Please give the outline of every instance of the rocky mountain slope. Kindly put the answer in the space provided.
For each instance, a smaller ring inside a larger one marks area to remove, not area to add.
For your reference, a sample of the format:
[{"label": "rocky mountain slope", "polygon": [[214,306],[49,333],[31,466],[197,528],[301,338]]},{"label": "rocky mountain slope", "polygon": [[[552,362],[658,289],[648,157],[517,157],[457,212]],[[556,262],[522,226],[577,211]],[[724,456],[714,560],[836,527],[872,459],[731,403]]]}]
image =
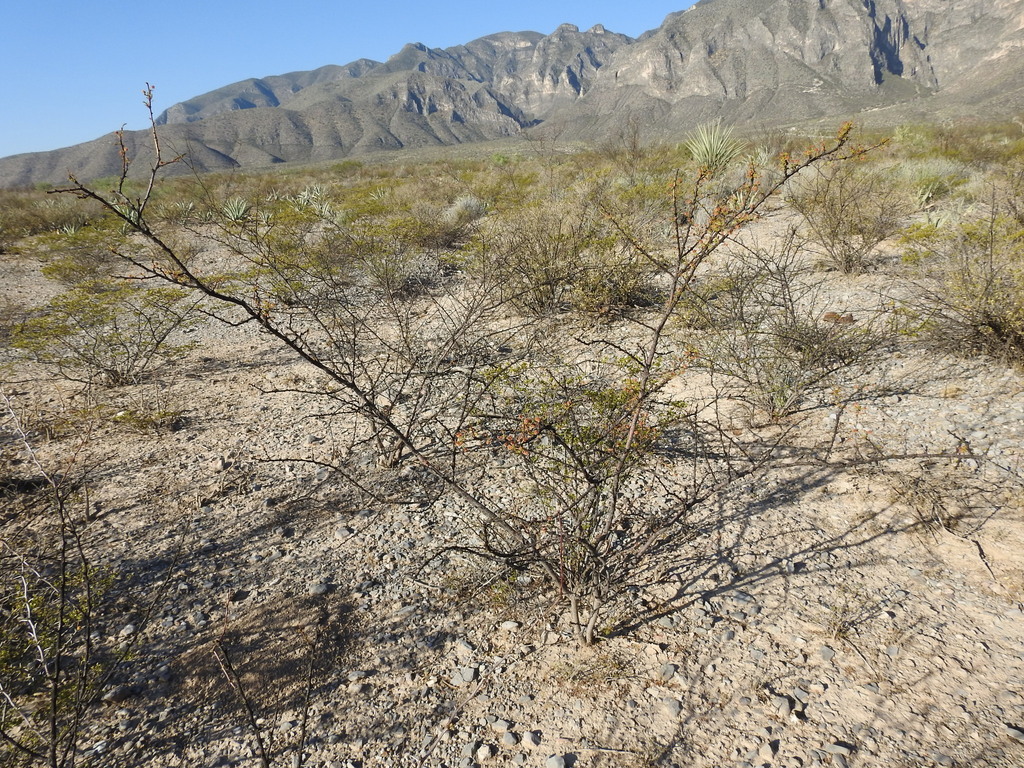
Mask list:
[{"label": "rocky mountain slope", "polygon": [[[158,119],[167,145],[187,154],[197,170],[333,159],[377,150],[486,141],[538,129],[555,138],[596,140],[632,129],[648,136],[678,137],[698,123],[720,116],[733,123],[764,126],[866,115],[878,121],[964,116],[1007,117],[1024,108],[1024,0],[703,0],[635,40],[597,26],[584,32],[566,23],[547,36],[535,32],[499,33],[444,50],[411,43],[384,63],[367,60],[236,83],[169,107]],[[63,181],[70,169],[83,178],[111,175],[121,168],[117,147],[110,135],[69,148],[0,159],[0,186]],[[149,134],[136,131],[125,136],[129,152],[145,158]]]},{"label": "rocky mountain slope", "polygon": [[697,122],[720,116],[733,123],[777,125],[886,110],[894,122],[910,114],[948,118],[963,115],[967,105],[982,106],[993,117],[1020,110],[1024,5],[1018,0],[972,0],[954,3],[940,0],[778,0],[754,4],[746,0],[704,0],[692,8],[669,16],[663,25],[618,54],[586,97],[550,121],[549,129],[594,138],[620,127],[623,114],[632,115],[648,133],[672,137]]}]

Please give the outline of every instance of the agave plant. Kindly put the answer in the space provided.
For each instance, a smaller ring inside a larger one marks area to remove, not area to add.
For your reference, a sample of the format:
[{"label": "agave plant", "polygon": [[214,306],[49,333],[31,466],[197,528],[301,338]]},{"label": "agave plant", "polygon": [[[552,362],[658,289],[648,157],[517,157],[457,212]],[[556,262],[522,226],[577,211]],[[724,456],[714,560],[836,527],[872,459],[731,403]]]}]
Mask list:
[{"label": "agave plant", "polygon": [[740,155],[744,147],[743,143],[733,137],[733,129],[722,125],[720,119],[700,126],[690,135],[684,145],[695,161],[713,175],[720,173]]},{"label": "agave plant", "polygon": [[232,223],[242,223],[248,218],[251,206],[248,201],[240,197],[233,197],[223,203],[221,211],[225,218]]}]

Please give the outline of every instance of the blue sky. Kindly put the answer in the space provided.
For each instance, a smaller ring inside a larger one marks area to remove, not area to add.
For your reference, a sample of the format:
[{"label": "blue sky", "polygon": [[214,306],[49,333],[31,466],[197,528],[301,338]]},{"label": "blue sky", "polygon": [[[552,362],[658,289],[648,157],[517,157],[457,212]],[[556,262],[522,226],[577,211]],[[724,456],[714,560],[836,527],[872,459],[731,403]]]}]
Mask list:
[{"label": "blue sky", "polygon": [[146,127],[140,92],[148,80],[155,85],[154,106],[158,113],[172,104],[239,80],[344,63],[360,58],[384,60],[408,42],[421,42],[432,47],[449,47],[495,32],[532,30],[548,34],[561,23],[574,23],[583,30],[601,22],[610,30],[634,36],[660,25],[666,15],[693,5],[692,0],[565,0],[561,1],[519,0],[498,4],[465,0],[432,3],[421,0],[366,0],[346,3],[312,0],[272,3],[261,0],[180,0],[159,4],[142,0],[70,0],[11,2],[6,4],[0,34],[0,63],[6,84],[0,116],[0,156],[58,148],[93,139],[126,125],[129,129]]}]

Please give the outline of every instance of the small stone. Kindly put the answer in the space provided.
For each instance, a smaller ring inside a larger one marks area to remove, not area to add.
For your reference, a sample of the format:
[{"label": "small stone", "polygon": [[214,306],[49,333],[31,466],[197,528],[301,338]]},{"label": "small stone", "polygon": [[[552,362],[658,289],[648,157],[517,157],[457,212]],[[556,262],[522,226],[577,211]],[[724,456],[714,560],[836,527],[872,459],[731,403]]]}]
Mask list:
[{"label": "small stone", "polygon": [[101,698],[102,701],[109,704],[118,704],[128,700],[133,694],[132,690],[129,686],[119,685],[107,691]]},{"label": "small stone", "polygon": [[525,746],[533,748],[539,747],[541,743],[541,736],[539,732],[535,731],[528,731],[523,736],[522,742]]},{"label": "small stone", "polygon": [[500,629],[504,631],[511,632],[516,630],[520,628],[520,623],[515,621],[506,621],[499,624]]},{"label": "small stone", "polygon": [[1007,736],[1016,741],[1024,743],[1024,728],[1006,724],[1004,726],[1004,730]]},{"label": "small stone", "polygon": [[549,755],[545,761],[545,768],[565,768],[566,763],[564,757],[557,755]]},{"label": "small stone", "polygon": [[502,742],[503,746],[508,747],[512,747],[516,746],[519,742],[519,740],[515,733],[508,731],[502,735]]},{"label": "small stone", "polygon": [[767,762],[772,762],[779,748],[779,742],[776,740],[762,743],[758,749],[757,756],[760,760]]},{"label": "small stone", "polygon": [[454,670],[451,679],[452,684],[457,687],[461,687],[473,682],[476,678],[477,673],[477,669],[472,667],[459,667]]},{"label": "small stone", "polygon": [[668,682],[672,680],[679,668],[675,664],[667,663],[660,668],[658,675],[658,680],[661,682]]},{"label": "small stone", "polygon": [[835,656],[836,654],[833,648],[827,646],[823,646],[819,651],[819,654],[822,659],[826,661],[831,661]]},{"label": "small stone", "polygon": [[681,704],[677,699],[671,698],[664,698],[662,701],[662,705],[665,711],[672,717],[678,717],[682,709]]},{"label": "small stone", "polygon": [[494,746],[487,744],[483,744],[475,751],[475,757],[478,762],[484,762],[489,760],[498,752]]},{"label": "small stone", "polygon": [[513,765],[526,765],[528,761],[528,756],[524,753],[519,753],[512,757]]},{"label": "small stone", "polygon": [[788,697],[780,696],[774,696],[772,702],[773,708],[780,717],[784,719],[788,717],[793,708],[792,702]]},{"label": "small stone", "polygon": [[123,638],[136,634],[137,630],[134,624],[128,624],[120,630],[119,636]]},{"label": "small stone", "polygon": [[510,730],[512,724],[508,721],[503,719],[495,719],[490,724],[492,729],[499,733],[504,733]]},{"label": "small stone", "polygon": [[850,747],[841,743],[834,743],[823,747],[824,751],[832,755],[849,756],[852,752]]},{"label": "small stone", "polygon": [[327,582],[320,581],[318,582],[310,582],[307,586],[307,591],[310,596],[321,596],[329,592],[330,586]]}]

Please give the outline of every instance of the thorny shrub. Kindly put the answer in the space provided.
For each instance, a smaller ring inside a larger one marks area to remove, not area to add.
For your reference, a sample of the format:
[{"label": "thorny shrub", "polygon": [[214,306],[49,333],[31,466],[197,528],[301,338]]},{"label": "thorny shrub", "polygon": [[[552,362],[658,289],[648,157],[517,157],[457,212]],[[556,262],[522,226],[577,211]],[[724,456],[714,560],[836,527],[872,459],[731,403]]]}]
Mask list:
[{"label": "thorny shrub", "polygon": [[855,163],[830,163],[818,167],[794,185],[788,202],[802,216],[807,237],[819,253],[828,267],[849,274],[862,272],[872,266],[877,257],[878,246],[901,231],[910,212],[909,202],[884,171]]},{"label": "thorny shrub", "polygon": [[12,346],[30,358],[49,368],[65,379],[90,385],[118,386],[138,382],[159,363],[181,356],[191,345],[184,343],[175,343],[172,336],[193,324],[197,302],[182,291],[171,287],[142,287],[120,280],[96,278],[78,283],[53,299],[41,310],[22,322],[13,331]]},{"label": "thorny shrub", "polygon": [[995,201],[982,217],[917,230],[913,239],[914,261],[920,262],[923,278],[920,284],[922,298],[905,303],[919,320],[918,333],[928,343],[955,354],[985,354],[1017,364],[1024,363],[1024,233],[1015,217],[1006,215]]},{"label": "thorny shrub", "polygon": [[[106,196],[73,179],[65,190],[105,205],[150,245],[148,253],[124,248],[119,255],[143,273],[197,293],[224,308],[237,321],[251,322],[307,363],[317,384],[297,390],[332,403],[331,416],[366,425],[351,432],[349,449],[374,444],[379,458],[391,466],[409,462],[442,486],[480,543],[461,548],[505,567],[539,576],[549,584],[556,604],[569,609],[571,626],[581,641],[591,643],[610,604],[644,574],[651,557],[681,534],[687,514],[759,468],[774,454],[755,434],[745,447],[726,434],[713,403],[682,406],[669,394],[669,385],[687,366],[673,351],[668,331],[702,264],[757,216],[765,203],[798,174],[828,160],[859,155],[845,126],[835,140],[809,149],[803,156],[780,155],[770,175],[751,166],[726,196],[716,170],[704,167],[692,174],[654,172],[639,193],[626,187],[598,184],[585,209],[522,205],[523,198],[480,195],[493,208],[510,199],[508,212],[487,215],[507,220],[506,230],[484,226],[479,238],[456,261],[474,258],[504,237],[500,253],[528,259],[509,272],[471,271],[413,292],[395,286],[375,265],[418,260],[420,245],[398,235],[386,212],[387,191],[328,221],[303,213],[295,221],[266,206],[241,222],[223,217],[211,227],[191,229],[192,244],[184,248],[147,219],[148,196],[132,196],[123,186]],[[544,327],[508,312],[512,300],[529,313],[550,311],[572,300],[574,270],[587,269],[589,253],[612,248],[658,280],[660,303],[631,322],[623,336],[608,329],[580,335],[576,343],[532,344]],[[198,239],[231,249],[240,267],[229,273],[204,271]],[[511,499],[498,498],[484,480],[495,472],[505,474]],[[661,454],[691,465],[681,473],[661,471]],[[164,166],[155,123],[153,181]],[[655,505],[641,493],[653,485],[663,489]],[[553,181],[571,172],[553,165],[545,169]]]}]

